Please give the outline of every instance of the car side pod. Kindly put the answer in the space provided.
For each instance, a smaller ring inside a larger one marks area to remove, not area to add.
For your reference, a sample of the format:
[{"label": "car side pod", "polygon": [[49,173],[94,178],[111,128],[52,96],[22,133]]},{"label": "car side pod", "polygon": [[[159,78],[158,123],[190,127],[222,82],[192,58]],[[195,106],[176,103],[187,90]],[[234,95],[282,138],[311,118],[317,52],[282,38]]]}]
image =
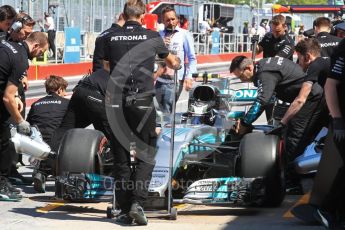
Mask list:
[{"label": "car side pod", "polygon": [[328,129],[324,127],[323,127],[312,143],[308,146],[306,148],[302,155],[299,156],[294,160],[294,164],[295,170],[298,174],[307,174],[316,172],[321,158],[321,155],[322,149],[317,147],[324,143],[321,140],[327,135]]}]

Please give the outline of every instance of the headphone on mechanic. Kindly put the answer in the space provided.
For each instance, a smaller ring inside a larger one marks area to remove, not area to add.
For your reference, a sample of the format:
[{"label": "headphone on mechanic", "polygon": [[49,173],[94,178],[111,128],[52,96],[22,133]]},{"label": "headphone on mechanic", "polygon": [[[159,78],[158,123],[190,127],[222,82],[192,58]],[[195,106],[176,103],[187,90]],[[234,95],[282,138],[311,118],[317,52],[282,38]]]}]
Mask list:
[{"label": "headphone on mechanic", "polygon": [[25,15],[25,16],[19,19],[18,19],[12,24],[11,29],[14,32],[19,32],[23,27],[25,23],[25,22],[33,20],[32,19],[29,15]]}]

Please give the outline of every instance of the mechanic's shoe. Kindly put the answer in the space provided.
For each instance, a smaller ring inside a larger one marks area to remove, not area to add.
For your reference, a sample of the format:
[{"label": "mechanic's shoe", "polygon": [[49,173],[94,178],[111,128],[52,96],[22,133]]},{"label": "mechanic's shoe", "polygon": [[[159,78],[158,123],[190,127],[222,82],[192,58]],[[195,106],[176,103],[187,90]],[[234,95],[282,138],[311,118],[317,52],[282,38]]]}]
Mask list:
[{"label": "mechanic's shoe", "polygon": [[0,201],[20,201],[22,198],[22,196],[16,193],[11,192],[9,188],[7,187],[6,183],[0,183]]},{"label": "mechanic's shoe", "polygon": [[22,193],[21,192],[21,190],[17,188],[10,183],[7,178],[3,177],[0,177],[0,183],[3,183],[8,188],[10,192],[18,194]]},{"label": "mechanic's shoe", "polygon": [[33,179],[31,178],[27,178],[23,176],[16,170],[11,169],[11,174],[8,179],[9,179],[10,182],[15,185],[31,185],[33,183]]},{"label": "mechanic's shoe", "polygon": [[116,219],[115,222],[119,224],[128,225],[134,224],[133,223],[133,218],[128,215],[130,214],[126,213],[120,213],[117,217],[116,215]]},{"label": "mechanic's shoe", "polygon": [[317,221],[321,224],[328,229],[335,229],[337,225],[336,218],[332,215],[329,213],[318,208],[314,213],[314,216]]},{"label": "mechanic's shoe", "polygon": [[142,207],[136,202],[134,202],[131,207],[129,214],[129,216],[133,218],[135,222],[139,225],[147,225],[148,223],[148,221],[144,213],[144,211]]}]

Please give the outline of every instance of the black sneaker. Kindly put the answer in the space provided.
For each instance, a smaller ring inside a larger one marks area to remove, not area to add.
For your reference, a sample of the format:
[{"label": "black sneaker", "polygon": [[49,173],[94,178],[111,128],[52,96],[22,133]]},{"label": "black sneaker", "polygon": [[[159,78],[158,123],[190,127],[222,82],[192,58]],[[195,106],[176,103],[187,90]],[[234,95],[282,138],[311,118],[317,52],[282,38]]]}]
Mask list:
[{"label": "black sneaker", "polygon": [[328,229],[335,229],[336,225],[335,217],[329,213],[318,208],[318,209],[315,210],[314,215],[315,219],[321,224]]},{"label": "black sneaker", "polygon": [[21,192],[21,190],[17,188],[10,183],[7,178],[3,177],[0,177],[0,183],[4,184],[8,188],[10,192],[18,194],[22,193]]},{"label": "black sneaker", "polygon": [[133,218],[130,217],[128,213],[121,213],[117,216],[116,217],[115,222],[119,224],[128,225],[134,224],[133,223]]},{"label": "black sneaker", "polygon": [[5,183],[1,183],[0,186],[0,201],[20,201],[22,198],[22,196],[18,194],[11,192]]},{"label": "black sneaker", "polygon": [[148,221],[144,213],[144,211],[142,207],[136,202],[134,202],[131,207],[129,214],[130,217],[134,219],[135,222],[139,225],[147,225],[148,223]]}]

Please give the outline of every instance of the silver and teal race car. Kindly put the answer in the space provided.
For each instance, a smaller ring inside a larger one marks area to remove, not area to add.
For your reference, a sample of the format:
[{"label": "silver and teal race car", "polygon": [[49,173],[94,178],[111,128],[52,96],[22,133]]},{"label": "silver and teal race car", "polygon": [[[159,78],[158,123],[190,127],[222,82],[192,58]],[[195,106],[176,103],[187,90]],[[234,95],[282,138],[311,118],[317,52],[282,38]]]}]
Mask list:
[{"label": "silver and teal race car", "polygon": [[[212,79],[194,87],[189,96],[188,111],[175,118],[179,121],[175,128],[175,134],[174,153],[172,173],[173,177],[172,184],[174,202],[215,205],[225,204],[238,205],[256,205],[275,206],[280,205],[284,197],[285,192],[284,179],[284,163],[281,155],[282,143],[278,137],[264,134],[264,130],[271,129],[271,126],[254,126],[253,132],[243,136],[238,136],[230,131],[235,121],[243,116],[245,106],[250,105],[256,97],[256,89],[231,89],[236,83],[230,84],[230,79]],[[149,189],[150,198],[167,197],[167,190],[169,183],[169,153],[171,133],[168,123],[163,128],[158,140],[157,147],[156,164]]]}]

